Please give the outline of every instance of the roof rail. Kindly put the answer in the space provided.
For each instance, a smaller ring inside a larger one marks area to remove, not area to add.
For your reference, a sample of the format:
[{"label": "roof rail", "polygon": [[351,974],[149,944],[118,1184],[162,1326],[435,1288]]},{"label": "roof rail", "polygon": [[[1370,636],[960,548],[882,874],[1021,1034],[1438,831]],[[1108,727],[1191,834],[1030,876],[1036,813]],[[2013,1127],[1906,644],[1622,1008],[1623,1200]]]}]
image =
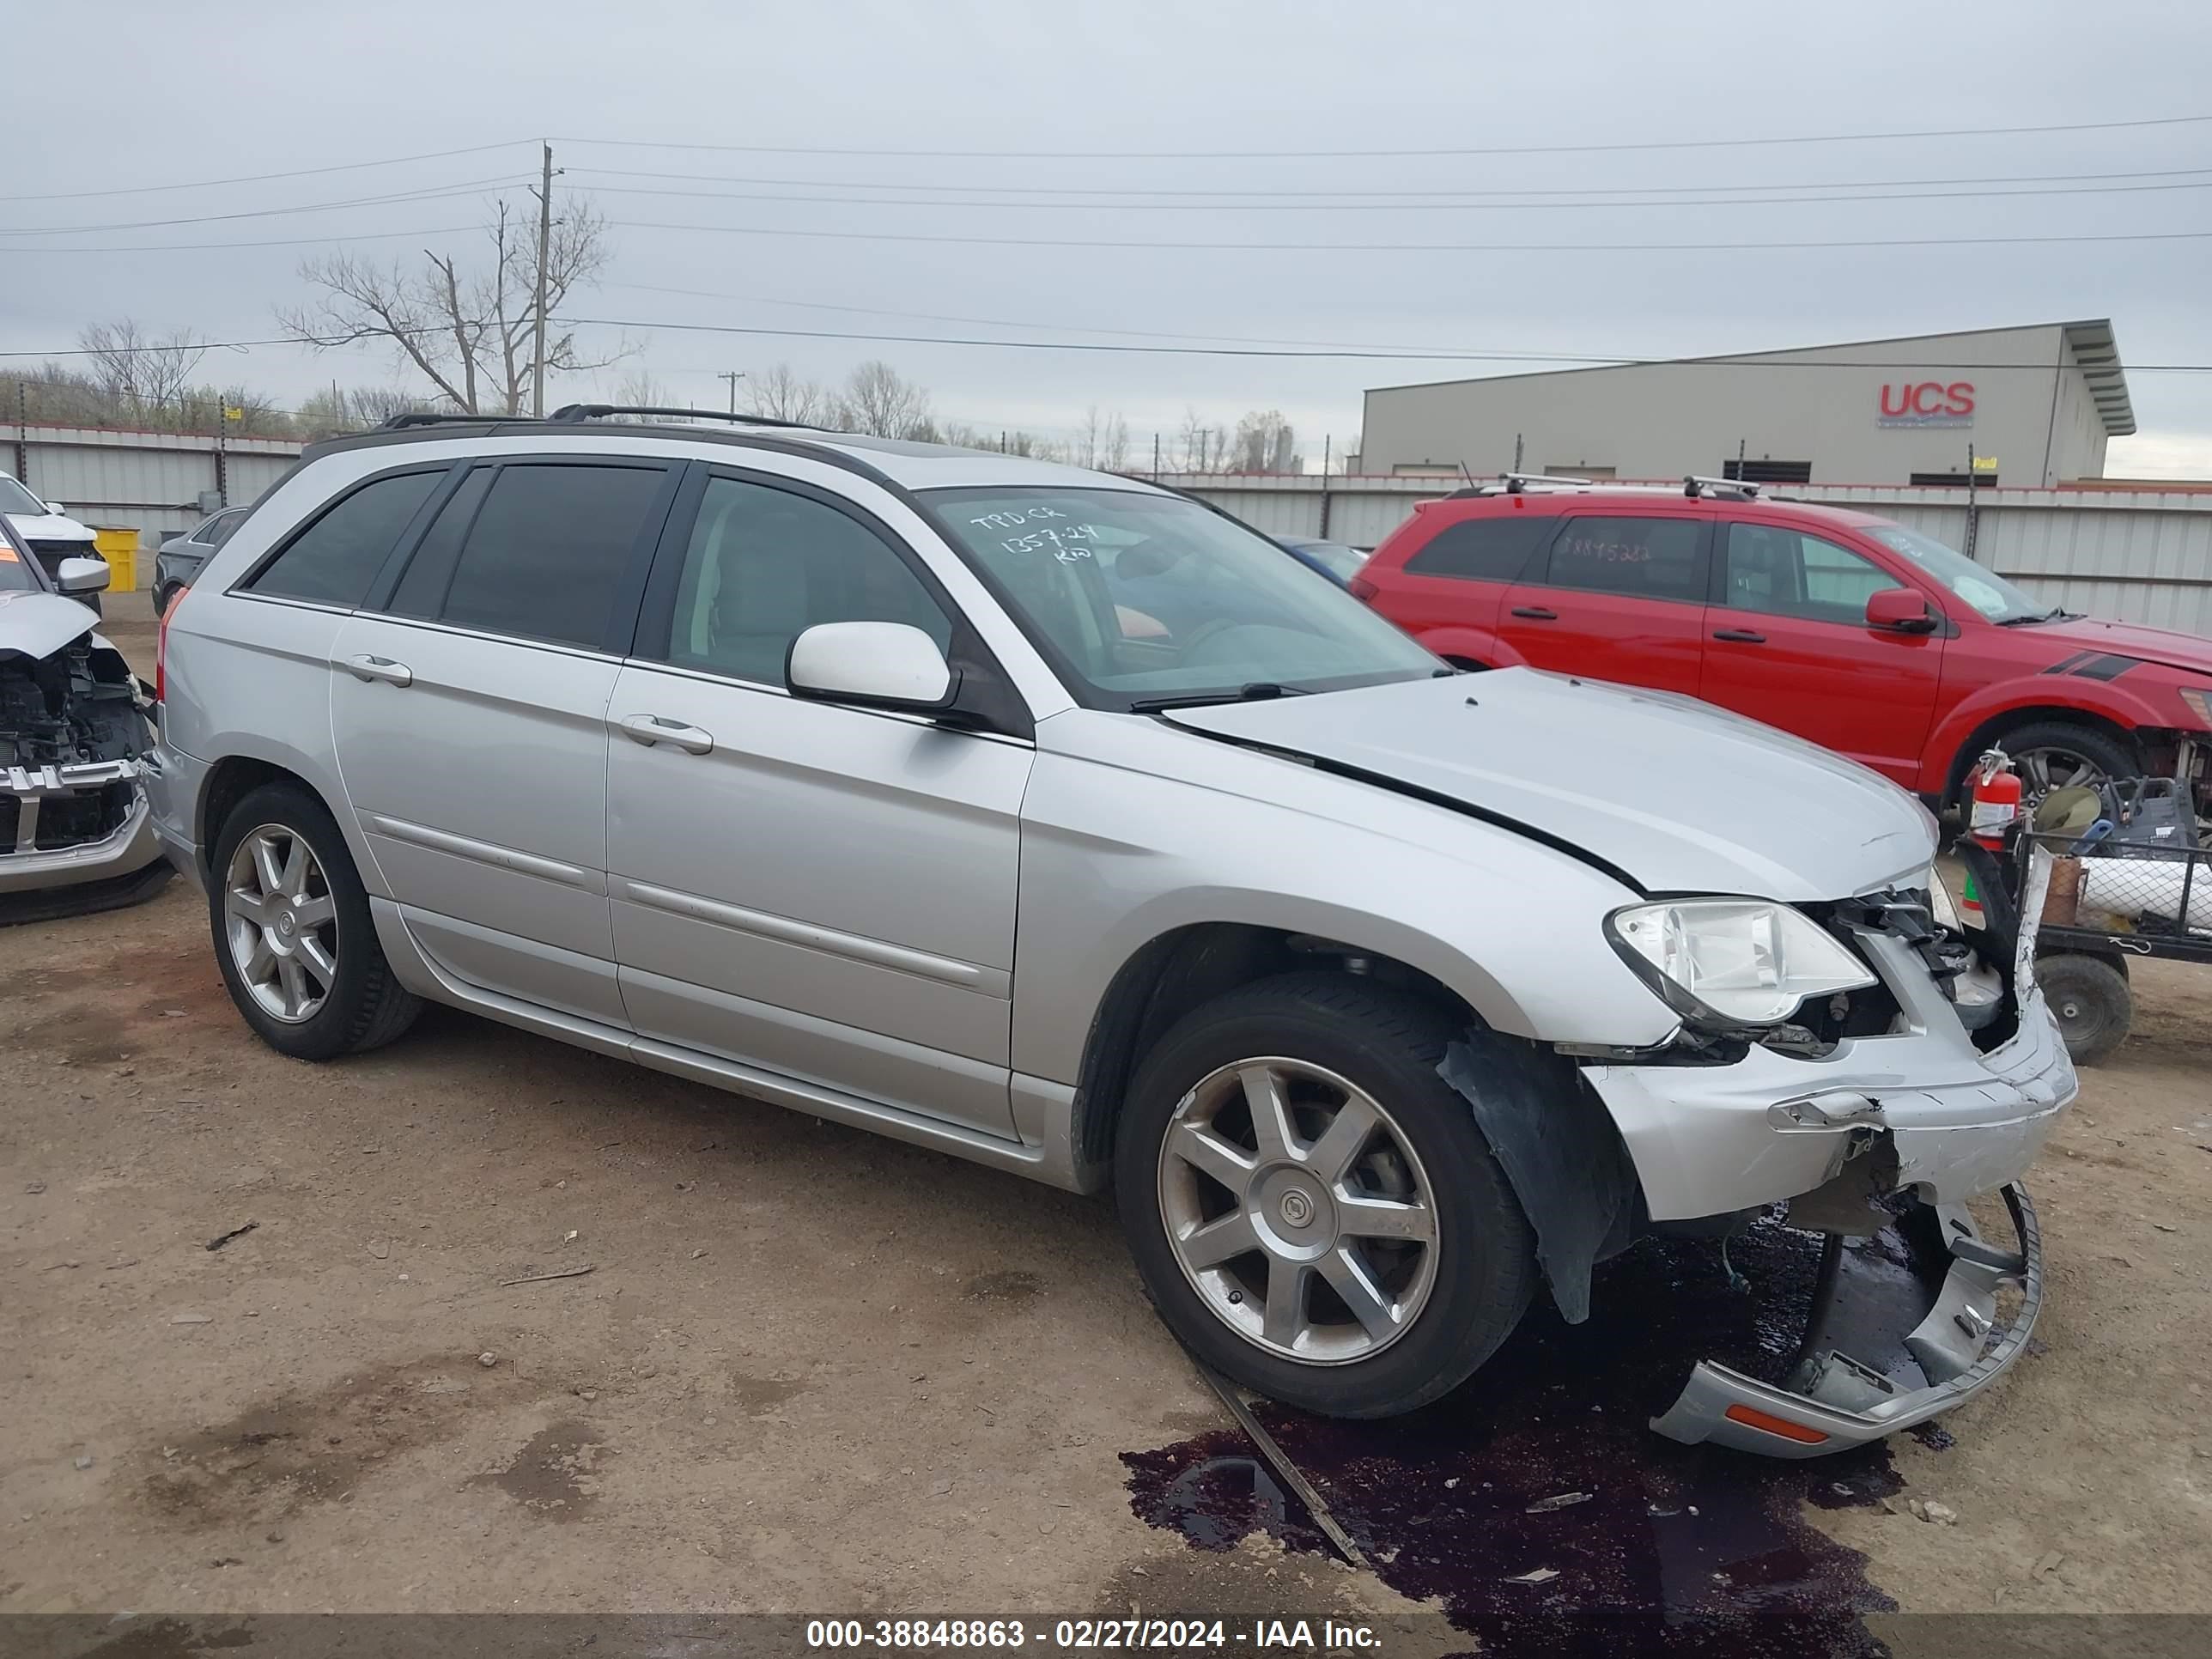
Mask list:
[{"label": "roof rail", "polygon": [[416,411],[397,414],[379,423],[378,430],[394,430],[452,423],[498,423],[533,418],[529,416],[492,414],[485,415],[452,411]]},{"label": "roof rail", "polygon": [[1474,485],[1452,492],[1448,499],[1486,496],[1497,494],[1516,495],[1522,493],[1526,486],[1532,484],[1587,488],[1593,487],[1596,481],[1589,478],[1513,472],[1499,474],[1497,483]]},{"label": "roof rail", "polygon": [[1695,500],[1710,489],[1732,499],[1750,500],[1756,498],[1759,485],[1739,479],[1718,478],[1698,475],[1686,475],[1683,480],[1684,495]]},{"label": "roof rail", "polygon": [[823,429],[810,423],[755,415],[672,406],[631,406],[596,404],[576,404],[562,406],[545,417],[550,422],[568,424],[617,416],[658,416],[726,422],[738,424],[811,430]]}]

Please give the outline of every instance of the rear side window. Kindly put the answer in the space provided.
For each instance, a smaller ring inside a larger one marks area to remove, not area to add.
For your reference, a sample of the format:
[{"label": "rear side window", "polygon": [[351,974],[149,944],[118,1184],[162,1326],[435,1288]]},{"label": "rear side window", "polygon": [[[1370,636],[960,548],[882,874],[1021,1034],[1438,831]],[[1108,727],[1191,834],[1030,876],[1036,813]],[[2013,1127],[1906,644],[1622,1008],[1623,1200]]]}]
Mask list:
[{"label": "rear side window", "polygon": [[1703,602],[1706,590],[1706,521],[1692,519],[1595,516],[1566,520],[1550,550],[1544,581],[1550,586],[1648,599]]},{"label": "rear side window", "polygon": [[291,541],[246,584],[246,590],[258,593],[350,608],[361,605],[379,570],[445,475],[444,468],[391,476],[368,483],[337,501]]},{"label": "rear side window", "polygon": [[1551,532],[1559,521],[1550,515],[1517,514],[1464,520],[1446,526],[1409,559],[1404,568],[1408,574],[1511,583],[1519,578],[1532,552]]},{"label": "rear side window", "polygon": [[[519,463],[501,467],[480,496],[473,476],[441,515],[395,598],[395,609],[489,632],[590,647],[605,645],[611,609],[666,474],[661,468]],[[449,567],[437,555],[449,544],[449,523],[459,550]]]}]

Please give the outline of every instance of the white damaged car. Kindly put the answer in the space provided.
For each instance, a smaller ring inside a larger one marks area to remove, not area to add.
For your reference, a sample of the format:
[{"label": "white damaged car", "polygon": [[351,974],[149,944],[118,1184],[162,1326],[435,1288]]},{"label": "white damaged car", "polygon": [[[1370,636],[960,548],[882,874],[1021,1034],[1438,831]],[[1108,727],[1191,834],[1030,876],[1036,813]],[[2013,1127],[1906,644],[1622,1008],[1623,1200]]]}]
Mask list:
[{"label": "white damaged car", "polygon": [[74,595],[98,593],[108,585],[108,567],[96,556],[63,558],[52,576],[7,519],[0,516],[0,924],[137,902],[160,888],[170,873],[151,827],[140,768],[153,742],[135,678],[120,653],[95,630],[97,617]]}]

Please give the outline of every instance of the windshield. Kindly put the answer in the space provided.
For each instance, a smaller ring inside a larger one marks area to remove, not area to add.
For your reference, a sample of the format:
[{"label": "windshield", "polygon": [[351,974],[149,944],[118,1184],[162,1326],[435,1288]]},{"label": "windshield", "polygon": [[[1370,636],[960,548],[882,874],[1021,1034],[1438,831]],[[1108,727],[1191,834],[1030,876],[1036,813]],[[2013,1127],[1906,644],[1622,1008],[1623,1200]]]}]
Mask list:
[{"label": "windshield", "polygon": [[1297,540],[1285,543],[1294,554],[1304,557],[1308,562],[1318,565],[1340,582],[1348,582],[1364,565],[1369,556],[1357,549],[1334,542],[1313,540]]},{"label": "windshield", "polygon": [[1440,662],[1334,582],[1242,525],[1186,499],[1130,491],[1043,487],[931,490],[926,495],[954,540],[1084,702],[1122,709],[1162,696],[1233,698],[1252,685],[1312,692],[1433,675]]},{"label": "windshield", "polygon": [[14,591],[43,591],[44,586],[38,571],[26,556],[24,549],[9,527],[0,524],[0,592]]},{"label": "windshield", "polygon": [[44,503],[28,491],[15,477],[0,473],[0,513],[43,517],[48,512]]},{"label": "windshield", "polygon": [[2041,618],[2053,614],[2052,607],[2037,601],[2001,577],[1946,544],[1899,525],[1869,526],[1865,532],[1882,544],[1913,562],[1915,565],[1990,621],[2001,622]]}]

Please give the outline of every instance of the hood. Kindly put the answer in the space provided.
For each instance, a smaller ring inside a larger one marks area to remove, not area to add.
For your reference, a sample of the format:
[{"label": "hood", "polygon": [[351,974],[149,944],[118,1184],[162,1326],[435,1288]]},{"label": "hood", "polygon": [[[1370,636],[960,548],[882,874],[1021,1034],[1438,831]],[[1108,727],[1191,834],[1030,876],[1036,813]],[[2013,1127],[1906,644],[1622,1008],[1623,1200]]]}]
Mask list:
[{"label": "hood", "polygon": [[93,629],[98,620],[93,611],[76,600],[45,591],[0,591],[0,659],[17,654],[36,660],[49,657]]},{"label": "hood", "polygon": [[70,517],[50,514],[11,514],[7,515],[9,523],[23,538],[35,542],[82,542],[89,552],[95,544],[94,532],[88,527]]},{"label": "hood", "polygon": [[[2045,624],[2028,624],[2005,631],[2030,636],[2051,648],[2055,662],[2081,654],[2082,661],[2070,665],[2068,672],[2081,672],[2103,656],[2122,657],[2212,676],[2212,640],[2191,634],[2127,623],[2082,618]],[[2096,678],[2113,678],[2115,664],[2099,666]]]},{"label": "hood", "polygon": [[1935,857],[1934,822],[1915,799],[1873,772],[1785,734],[1685,697],[1514,668],[1332,693],[1176,710],[1164,717],[1184,728],[1286,750],[1452,801],[1579,848],[1625,872],[1646,892],[1747,895],[1794,902],[1843,898],[1923,871]]}]

